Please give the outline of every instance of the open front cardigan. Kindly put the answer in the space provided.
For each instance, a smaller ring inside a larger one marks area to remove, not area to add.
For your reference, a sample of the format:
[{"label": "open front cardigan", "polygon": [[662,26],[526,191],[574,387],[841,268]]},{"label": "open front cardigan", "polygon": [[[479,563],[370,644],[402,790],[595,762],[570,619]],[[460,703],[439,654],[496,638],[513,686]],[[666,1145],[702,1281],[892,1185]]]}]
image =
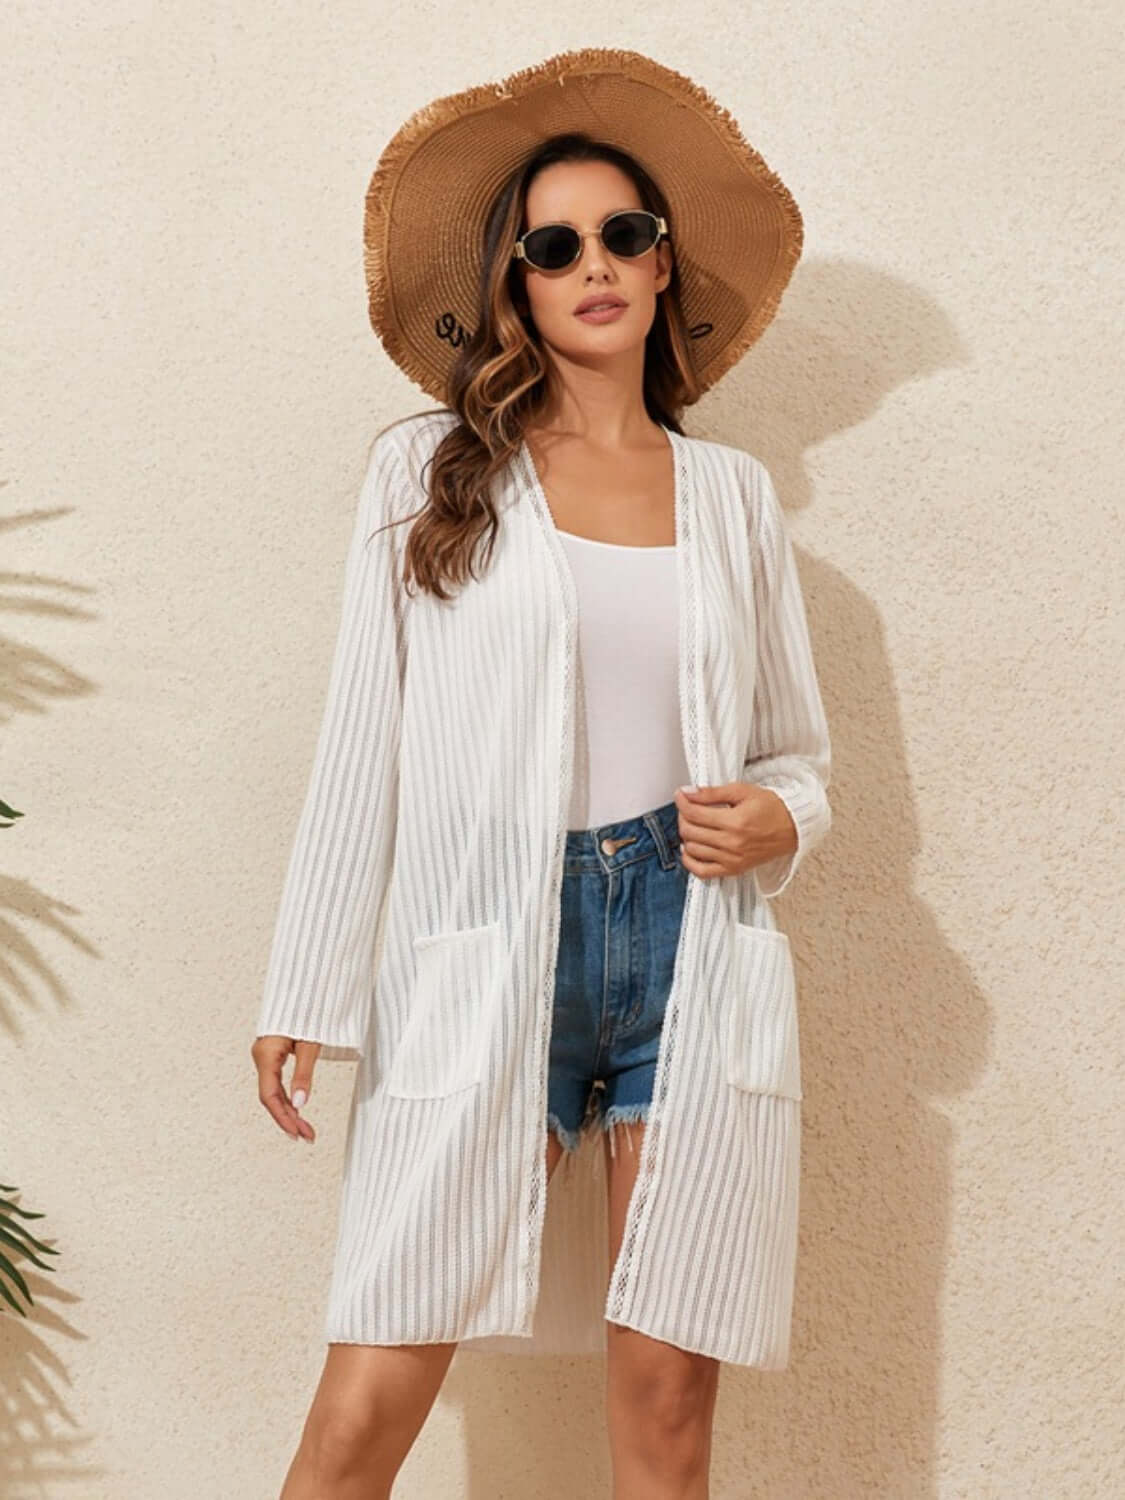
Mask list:
[{"label": "open front cardigan", "polygon": [[666,430],[675,458],[680,707],[684,748],[693,783],[753,780],[783,798],[799,831],[796,851],[737,876],[689,877],[651,1109],[619,1256],[609,1265],[605,1167],[600,1138],[586,1134],[572,1164],[546,1178],[546,1084],[563,865],[575,737],[576,596],[573,576],[526,443],[493,484],[501,526],[489,566],[446,603],[401,584],[405,525],[375,530],[424,503],[424,463],[457,416],[441,407],[391,424],[372,443],[346,566],[337,643],[314,762],[282,892],[257,1031],[319,1041],[322,1059],[358,1060],[348,1124],[336,1247],[324,1329],[327,1341],[380,1344],[456,1341],[476,1353],[600,1352],[608,1320],[731,1363],[779,1370],[788,1364],[798,1225],[801,1088],[795,962],[770,906],[829,828],[829,740],[791,543],[767,468],[743,449]]}]

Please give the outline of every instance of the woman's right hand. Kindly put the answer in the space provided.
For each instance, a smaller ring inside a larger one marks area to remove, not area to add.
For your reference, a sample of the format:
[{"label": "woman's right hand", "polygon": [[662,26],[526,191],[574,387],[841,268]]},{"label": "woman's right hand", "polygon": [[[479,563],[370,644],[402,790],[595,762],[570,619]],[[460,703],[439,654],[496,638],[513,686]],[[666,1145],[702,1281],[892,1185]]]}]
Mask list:
[{"label": "woman's right hand", "polygon": [[[312,1143],[316,1137],[314,1127],[298,1113],[311,1093],[313,1070],[320,1051],[320,1044],[276,1035],[264,1035],[256,1038],[250,1050],[258,1073],[259,1099],[283,1131],[294,1140],[303,1138]],[[282,1078],[283,1063],[291,1051],[296,1059],[292,1079],[292,1097],[287,1093]]]}]

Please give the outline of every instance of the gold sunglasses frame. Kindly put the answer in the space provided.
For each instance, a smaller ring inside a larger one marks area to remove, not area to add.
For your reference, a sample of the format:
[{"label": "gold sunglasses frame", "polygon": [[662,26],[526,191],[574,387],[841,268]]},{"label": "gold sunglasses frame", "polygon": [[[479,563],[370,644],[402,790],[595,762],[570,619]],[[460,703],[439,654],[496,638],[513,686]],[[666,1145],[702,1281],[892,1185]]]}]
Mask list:
[{"label": "gold sunglasses frame", "polygon": [[[530,229],[517,239],[511,258],[524,260],[529,267],[550,274],[568,269],[581,258],[586,239],[593,235],[601,237],[606,224],[624,214],[644,214],[657,225],[657,234],[653,244],[635,256],[617,256],[602,240],[603,248],[620,260],[634,261],[655,250],[661,239],[668,237],[668,227],[665,218],[650,211],[630,209],[617,211],[607,216],[597,228],[591,231],[581,232],[574,226],[561,221],[553,221]],[[570,261],[561,266],[544,268],[537,265],[527,257],[523,242],[530,234],[556,227],[561,227],[573,230],[578,237],[578,246],[575,254]]]}]

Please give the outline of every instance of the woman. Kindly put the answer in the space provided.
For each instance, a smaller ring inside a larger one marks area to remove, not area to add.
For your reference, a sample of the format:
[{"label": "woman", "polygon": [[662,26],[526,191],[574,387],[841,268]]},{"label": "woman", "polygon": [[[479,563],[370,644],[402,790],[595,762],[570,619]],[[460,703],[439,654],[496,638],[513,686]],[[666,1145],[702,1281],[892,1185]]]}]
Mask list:
[{"label": "woman", "polygon": [[[829,743],[791,546],[768,473],[748,452],[684,435],[677,415],[741,355],[770,319],[801,249],[800,219],[790,195],[702,89],[636,53],[574,52],[421,110],[388,145],[368,191],[366,245],[372,322],[395,361],[444,405],[385,428],[371,449],[348,561],[339,637],[315,761],[281,902],[254,1052],[261,1101],[292,1139],[316,1139],[303,1111],[317,1059],[358,1059],[327,1323],[328,1358],[282,1498],[388,1494],[458,1348],[496,1353],[605,1349],[615,1498],[705,1496],[720,1360],[771,1370],[786,1366],[795,1260],[801,1092],[793,959],[769,905],[828,830]],[[281,1071],[295,1053],[290,1094]]]}]

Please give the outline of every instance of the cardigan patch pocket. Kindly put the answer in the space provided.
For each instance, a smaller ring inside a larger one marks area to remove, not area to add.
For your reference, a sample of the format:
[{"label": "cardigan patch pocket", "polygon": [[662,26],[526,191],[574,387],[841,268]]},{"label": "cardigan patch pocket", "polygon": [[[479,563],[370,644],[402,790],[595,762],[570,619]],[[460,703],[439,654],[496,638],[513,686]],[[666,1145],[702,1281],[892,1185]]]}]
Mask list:
[{"label": "cardigan patch pocket", "polygon": [[414,938],[415,975],[410,993],[409,1012],[384,1078],[386,1093],[401,1098],[440,1098],[479,1084],[482,1075],[492,1007],[502,980],[502,927],[499,921],[480,926]]},{"label": "cardigan patch pocket", "polygon": [[802,1096],[795,969],[789,939],[785,932],[747,923],[735,922],[733,967],[725,1034],[725,1063],[727,1080],[734,1087],[748,1091],[779,1095],[799,1100]]}]

